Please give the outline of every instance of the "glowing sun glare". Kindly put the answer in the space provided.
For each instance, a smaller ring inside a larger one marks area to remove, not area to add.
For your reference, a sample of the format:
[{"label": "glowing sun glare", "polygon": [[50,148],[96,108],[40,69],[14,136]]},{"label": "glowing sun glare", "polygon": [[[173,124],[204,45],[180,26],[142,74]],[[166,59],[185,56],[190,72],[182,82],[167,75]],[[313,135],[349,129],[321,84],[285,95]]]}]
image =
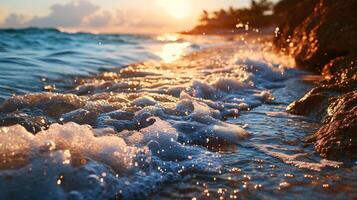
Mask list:
[{"label": "glowing sun glare", "polygon": [[191,5],[189,0],[156,0],[157,4],[161,7],[170,15],[175,18],[180,19],[184,18],[189,16],[191,11]]},{"label": "glowing sun glare", "polygon": [[156,55],[160,57],[165,63],[170,63],[182,57],[185,53],[185,49],[189,47],[191,43],[187,42],[183,42],[185,43],[173,43],[165,44],[158,53],[157,51],[156,54]]}]

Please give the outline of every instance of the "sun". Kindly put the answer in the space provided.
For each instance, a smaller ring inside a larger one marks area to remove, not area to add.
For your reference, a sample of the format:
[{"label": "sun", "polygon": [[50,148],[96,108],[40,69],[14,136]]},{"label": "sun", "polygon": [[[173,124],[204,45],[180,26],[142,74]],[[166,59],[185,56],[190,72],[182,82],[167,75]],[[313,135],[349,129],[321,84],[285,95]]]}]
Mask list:
[{"label": "sun", "polygon": [[181,19],[187,17],[191,14],[191,4],[189,0],[156,0],[156,3],[168,14],[173,17],[177,19]]}]

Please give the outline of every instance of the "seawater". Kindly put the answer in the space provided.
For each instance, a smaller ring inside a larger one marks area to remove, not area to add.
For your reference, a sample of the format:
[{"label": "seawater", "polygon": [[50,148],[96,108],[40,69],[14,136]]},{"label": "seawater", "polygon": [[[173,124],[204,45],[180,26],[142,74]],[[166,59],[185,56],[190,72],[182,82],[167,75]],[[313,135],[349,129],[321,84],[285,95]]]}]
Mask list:
[{"label": "seawater", "polygon": [[62,32],[56,29],[47,29],[29,28],[25,29],[0,29],[0,102],[15,94],[25,94],[31,92],[42,92],[44,89],[53,90],[51,86],[55,83],[58,90],[65,88],[71,80],[69,77],[84,76],[96,74],[101,70],[106,70],[125,66],[131,64],[149,60],[170,60],[175,59],[183,54],[204,48],[211,45],[215,42],[219,42],[218,38],[211,37],[210,39],[197,39],[197,37],[186,37],[186,40],[180,39],[175,34],[158,36],[156,35],[141,35],[107,34],[73,33]]},{"label": "seawater", "polygon": [[64,33],[54,29],[25,29],[21,30],[2,30],[0,43],[1,97],[5,100],[0,109],[0,156],[0,199],[257,199],[351,199],[356,198],[356,164],[326,160],[314,153],[313,146],[304,142],[304,137],[315,131],[319,124],[307,118],[291,115],[285,112],[287,105],[303,95],[313,84],[302,80],[308,73],[295,68],[294,62],[290,57],[274,52],[271,44],[265,36],[210,37],[171,35],[97,35],[85,33]]}]

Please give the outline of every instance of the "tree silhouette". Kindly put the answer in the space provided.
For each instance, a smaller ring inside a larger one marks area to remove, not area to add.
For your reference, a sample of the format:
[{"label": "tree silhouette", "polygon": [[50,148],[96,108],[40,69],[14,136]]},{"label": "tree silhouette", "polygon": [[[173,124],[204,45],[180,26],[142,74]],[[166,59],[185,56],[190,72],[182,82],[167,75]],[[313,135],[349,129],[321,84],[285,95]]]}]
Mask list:
[{"label": "tree silhouette", "polygon": [[245,24],[249,23],[252,27],[260,27],[270,25],[271,21],[271,15],[266,15],[267,11],[272,11],[273,4],[268,0],[252,0],[249,8],[245,8],[237,9],[230,7],[226,10],[222,9],[214,11],[215,12],[210,13],[205,10],[202,13],[199,19],[200,24],[192,31],[201,32],[207,32],[217,30],[231,30],[235,31],[237,28],[237,24],[241,23]]}]

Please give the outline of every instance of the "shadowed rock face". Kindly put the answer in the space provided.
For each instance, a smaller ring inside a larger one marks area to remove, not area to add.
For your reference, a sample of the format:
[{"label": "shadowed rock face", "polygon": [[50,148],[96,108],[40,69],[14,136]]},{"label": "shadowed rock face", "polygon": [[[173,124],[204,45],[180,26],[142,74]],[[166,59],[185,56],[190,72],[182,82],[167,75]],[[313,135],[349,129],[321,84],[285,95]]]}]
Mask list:
[{"label": "shadowed rock face", "polygon": [[[285,52],[294,56],[299,66],[303,67],[316,72],[321,72],[324,78],[321,82],[318,87],[314,88],[301,99],[292,103],[287,109],[289,113],[300,115],[305,115],[322,122],[322,127],[311,136],[307,140],[315,143],[315,148],[321,155],[330,159],[357,159],[357,86],[357,1],[353,0],[337,1],[329,0],[303,1],[297,2],[293,0],[283,0],[277,7],[281,17],[285,17],[288,20],[280,26],[280,31],[275,39],[275,45]],[[286,9],[282,9],[285,5]]]},{"label": "shadowed rock face", "polygon": [[338,1],[332,0],[322,0],[302,1],[293,3],[294,0],[284,0],[286,9],[278,7],[280,11],[280,18],[288,20],[279,26],[280,30],[275,40],[275,44],[296,58],[297,63],[310,69],[316,71],[320,71],[324,65],[328,63],[332,59],[357,52],[357,12],[355,12],[357,8],[357,1],[353,0]]}]

